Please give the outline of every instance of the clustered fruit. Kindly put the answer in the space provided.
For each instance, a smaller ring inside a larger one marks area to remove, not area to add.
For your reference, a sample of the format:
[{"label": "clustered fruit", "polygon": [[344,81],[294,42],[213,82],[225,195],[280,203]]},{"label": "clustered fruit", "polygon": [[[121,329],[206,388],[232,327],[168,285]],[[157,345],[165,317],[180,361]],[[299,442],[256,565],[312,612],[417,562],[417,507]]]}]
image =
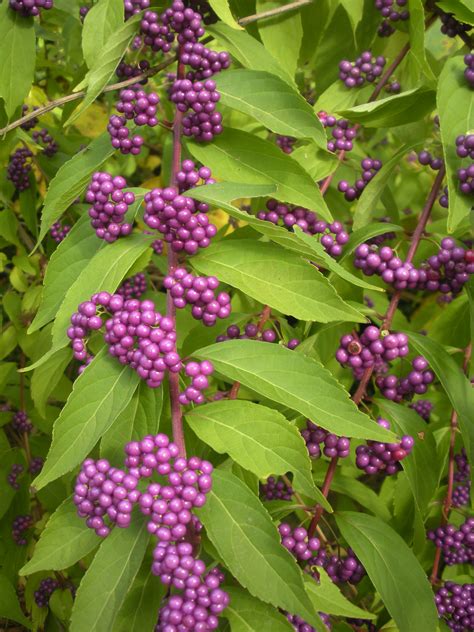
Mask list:
[{"label": "clustered fruit", "polygon": [[138,273],[132,277],[125,279],[117,290],[117,294],[121,296],[126,300],[134,298],[137,299],[141,297],[147,290],[147,284],[145,275],[142,273]]},{"label": "clustered fruit", "polygon": [[330,152],[340,151],[347,152],[353,150],[353,141],[357,135],[357,126],[351,126],[350,122],[346,119],[338,119],[324,111],[320,111],[317,115],[321,122],[323,127],[331,129],[332,140],[328,140],[327,147]]},{"label": "clustered fruit", "polygon": [[183,309],[188,305],[192,305],[191,314],[197,320],[201,320],[205,326],[213,326],[218,318],[223,319],[227,318],[231,312],[231,300],[229,294],[225,292],[221,292],[216,295],[215,291],[219,286],[219,280],[215,277],[195,276],[184,268],[177,268],[164,278],[163,287],[168,290],[176,308]]},{"label": "clustered fruit", "polygon": [[183,405],[188,405],[192,403],[198,405],[205,402],[205,398],[202,391],[209,387],[209,377],[214,372],[214,368],[211,362],[207,361],[197,362],[187,362],[185,366],[185,373],[191,380],[191,382],[179,396],[179,402]]},{"label": "clustered fruit", "polygon": [[285,154],[291,154],[294,150],[294,145],[296,142],[296,138],[288,136],[282,135],[276,135],[276,143]]},{"label": "clustered fruit", "polygon": [[[414,440],[412,436],[408,435],[403,435],[399,443],[388,443],[369,441],[366,444],[360,445],[356,448],[356,466],[367,474],[372,475],[382,472],[388,475],[392,475],[396,473],[400,470],[400,462],[406,458],[412,451],[414,444]],[[377,424],[390,431],[390,424],[387,419],[377,418]]]},{"label": "clustered fruit", "polygon": [[13,415],[11,423],[13,430],[21,434],[28,434],[32,432],[33,426],[25,411],[18,411]]},{"label": "clustered fruit", "polygon": [[244,328],[243,333],[238,325],[231,325],[226,329],[226,334],[220,335],[216,338],[216,342],[223,342],[232,339],[252,339],[260,341],[273,343],[277,340],[277,336],[275,332],[271,327],[260,331],[257,325],[249,322]]},{"label": "clustered fruit", "polygon": [[353,186],[345,180],[341,180],[338,184],[338,190],[343,193],[346,200],[349,201],[353,201],[360,197],[360,196],[367,185],[382,167],[382,163],[379,159],[366,158],[362,159],[361,163],[362,172],[361,177],[357,179]]},{"label": "clustered fruit", "polygon": [[433,409],[433,403],[429,400],[420,399],[412,403],[408,406],[411,408],[425,421],[427,422],[430,420],[430,416]]},{"label": "clustered fruit", "polygon": [[360,87],[366,82],[372,83],[382,74],[386,61],[385,57],[381,56],[374,57],[371,51],[365,51],[353,62],[346,60],[342,60],[339,64],[339,77],[348,88]]},{"label": "clustered fruit", "polygon": [[53,240],[58,244],[62,242],[70,231],[71,230],[71,226],[67,224],[61,224],[61,222],[55,222],[50,229],[50,234]]},{"label": "clustered fruit", "polygon": [[464,60],[466,67],[465,72],[464,70],[464,75],[470,87],[474,89],[474,54],[470,53],[465,55]]},{"label": "clustered fruit", "polygon": [[459,508],[468,505],[470,500],[471,481],[470,474],[470,468],[464,447],[459,453],[454,456],[456,469],[454,476],[454,482],[458,484],[454,488],[452,496],[452,506]]},{"label": "clustered fruit", "polygon": [[132,224],[123,221],[129,207],[135,202],[135,193],[123,190],[128,186],[126,180],[121,176],[113,176],[106,172],[94,172],[85,196],[85,201],[91,205],[88,212],[91,219],[91,225],[95,229],[97,237],[111,243],[121,236],[129,235],[132,231]]},{"label": "clustered fruit", "polygon": [[40,15],[40,10],[48,10],[53,8],[53,0],[9,0],[9,5],[11,9],[17,12],[24,17],[32,17]]},{"label": "clustered fruit", "polygon": [[264,499],[268,501],[275,500],[282,500],[286,501],[291,500],[293,493],[293,488],[286,483],[282,478],[270,476],[266,481],[266,482],[260,485],[260,492]]},{"label": "clustered fruit", "polygon": [[145,126],[154,127],[159,123],[156,117],[157,107],[160,100],[158,95],[153,92],[147,93],[136,85],[120,91],[120,99],[115,106],[120,115],[111,115],[107,129],[111,138],[111,142],[113,147],[125,155],[129,154],[138,155],[144,142],[143,136],[135,135],[131,136],[131,131],[127,126],[127,122],[132,120],[138,126]]},{"label": "clustered fruit", "polygon": [[350,447],[350,440],[346,437],[340,437],[330,432],[308,420],[305,428],[300,431],[302,436],[305,441],[309,456],[314,459],[318,458],[323,454],[329,458],[344,458],[349,455]]},{"label": "clustered fruit", "polygon": [[474,584],[465,584],[461,585],[451,581],[447,581],[437,592],[435,596],[435,601],[439,615],[453,632],[463,632],[474,629]]},{"label": "clustered fruit", "polygon": [[266,204],[267,211],[262,210],[257,213],[258,219],[271,222],[276,225],[281,225],[290,230],[295,226],[297,226],[306,233],[312,235],[319,236],[321,244],[329,255],[335,258],[340,256],[343,250],[342,247],[349,241],[349,236],[341,222],[336,221],[329,223],[319,219],[314,212],[304,208],[281,203],[274,199],[269,199]]},{"label": "clustered fruit", "polygon": [[427,538],[433,542],[435,546],[441,549],[446,565],[450,566],[458,564],[468,564],[472,565],[474,562],[474,518],[467,518],[463,524],[458,528],[451,524],[441,526],[434,530],[428,531]]},{"label": "clustered fruit", "polygon": [[405,8],[407,4],[407,0],[375,0],[375,7],[381,14],[384,19],[379,27],[378,34],[382,37],[390,36],[395,30],[390,23],[401,21],[405,21],[409,19],[409,11]]},{"label": "clustered fruit", "polygon": [[11,181],[16,190],[20,192],[24,191],[30,187],[30,174],[32,167],[31,158],[33,157],[33,153],[26,147],[20,147],[10,156],[10,160],[7,169],[7,179]]},{"label": "clustered fruit", "polygon": [[33,519],[31,515],[18,515],[14,520],[12,526],[12,537],[15,543],[19,546],[26,546],[27,540],[25,534],[33,525]]}]

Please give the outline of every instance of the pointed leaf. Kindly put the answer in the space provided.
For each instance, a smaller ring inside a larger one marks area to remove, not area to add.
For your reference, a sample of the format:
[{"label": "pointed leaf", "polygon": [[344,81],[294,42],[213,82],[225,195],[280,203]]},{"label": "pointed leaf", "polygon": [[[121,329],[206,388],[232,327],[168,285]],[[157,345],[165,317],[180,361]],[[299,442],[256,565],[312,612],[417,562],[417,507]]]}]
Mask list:
[{"label": "pointed leaf", "polygon": [[230,9],[228,0],[209,0],[209,3],[214,11],[221,20],[226,24],[232,28],[239,30],[243,30],[243,29],[234,18]]},{"label": "pointed leaf", "polygon": [[93,67],[96,62],[98,56],[102,54],[104,45],[108,42],[109,37],[124,23],[124,7],[123,0],[101,0],[89,10],[84,21],[82,33],[82,47],[85,60],[89,69]]},{"label": "pointed leaf", "polygon": [[115,528],[102,544],[85,574],[78,588],[72,613],[70,628],[71,632],[102,632],[113,629],[113,625],[125,597],[141,565],[150,536],[146,528],[146,521],[139,520],[137,515],[128,528],[124,529]]},{"label": "pointed leaf", "polygon": [[234,381],[238,381],[263,396],[296,410],[316,423],[336,434],[351,437],[372,439],[380,441],[392,441],[395,435],[377,425],[357,408],[344,389],[320,363],[304,355],[275,344],[264,344],[258,341],[248,340],[230,340],[223,343],[217,343],[193,353],[199,358],[210,360],[214,365],[217,371]]},{"label": "pointed leaf", "polygon": [[342,512],[335,517],[342,534],[364,566],[371,580],[382,599],[384,604],[396,623],[400,632],[418,632],[422,630],[436,630],[438,619],[433,593],[425,572],[411,550],[401,537],[389,526],[379,519],[362,513]]},{"label": "pointed leaf", "polygon": [[39,489],[73,469],[84,459],[121,412],[126,407],[138,385],[140,378],[129,366],[123,366],[103,349],[81,375],[76,379],[72,392],[54,425],[52,443],[45,463],[41,472],[32,484]]},{"label": "pointed leaf", "polygon": [[113,632],[153,632],[156,625],[158,610],[166,593],[166,586],[160,582],[158,578],[151,573],[151,562],[146,556],[141,568],[124,600],[120,609],[113,627]]},{"label": "pointed leaf", "polygon": [[49,519],[34,549],[33,556],[21,570],[19,575],[29,575],[41,571],[63,570],[73,565],[88,554],[98,545],[100,541],[94,531],[87,527],[84,519],[78,517],[76,508],[70,496],[59,506]]},{"label": "pointed leaf", "polygon": [[[287,72],[293,78],[297,70],[299,55],[303,36],[302,19],[299,10],[293,10],[257,22],[258,30],[261,39],[265,47]],[[279,8],[287,4],[286,0],[256,0],[256,12],[259,13],[273,9]]]},{"label": "pointed leaf", "polygon": [[225,611],[224,616],[229,620],[232,632],[293,632],[294,628],[292,626],[283,614],[279,613],[277,609],[253,597],[246,591],[239,587],[224,587],[230,598],[230,603]]},{"label": "pointed leaf", "polygon": [[260,478],[266,478],[273,474],[279,475],[293,472],[293,487],[298,491],[324,504],[327,510],[329,505],[322,495],[315,487],[311,475],[311,464],[305,444],[298,429],[287,421],[278,411],[250,402],[235,400],[224,400],[197,407],[186,414],[186,420],[198,437],[221,454],[226,453],[244,468],[254,473]]},{"label": "pointed leaf", "polygon": [[328,575],[325,569],[321,567],[317,567],[317,571],[320,577],[318,582],[313,578],[307,575],[305,577],[305,585],[306,591],[312,602],[315,609],[320,612],[347,617],[372,620],[377,617],[371,613],[356,606],[346,599],[338,587],[333,582]]},{"label": "pointed leaf", "polygon": [[302,574],[294,559],[281,544],[278,532],[270,517],[257,497],[250,491],[248,487],[230,472],[215,470],[213,474],[213,487],[207,498],[206,504],[198,511],[199,517],[205,526],[207,535],[228,568],[241,585],[253,595],[266,602],[300,616],[312,625],[317,623],[317,617],[304,590]]},{"label": "pointed leaf", "polygon": [[193,258],[193,266],[200,272],[207,275],[215,275],[222,281],[241,290],[259,301],[295,318],[320,322],[344,321],[357,322],[366,322],[365,317],[342,300],[323,274],[293,253],[283,251],[275,245],[253,240],[221,240]]},{"label": "pointed leaf", "polygon": [[215,176],[232,182],[250,184],[277,184],[277,191],[275,196],[278,200],[295,204],[315,211],[328,221],[332,221],[332,216],[317,186],[301,165],[285,154],[274,144],[243,131],[227,128],[222,134],[215,138],[213,143],[204,145],[196,142],[187,142],[187,148],[200,162],[209,166]]}]

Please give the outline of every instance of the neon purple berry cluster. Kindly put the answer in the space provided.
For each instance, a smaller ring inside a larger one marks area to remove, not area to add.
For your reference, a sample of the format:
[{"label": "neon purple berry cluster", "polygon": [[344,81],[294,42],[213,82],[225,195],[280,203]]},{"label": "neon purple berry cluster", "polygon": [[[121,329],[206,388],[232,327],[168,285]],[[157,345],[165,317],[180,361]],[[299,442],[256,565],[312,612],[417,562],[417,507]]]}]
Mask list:
[{"label": "neon purple berry cluster", "polygon": [[53,0],[9,0],[9,5],[11,9],[17,12],[24,17],[32,17],[40,15],[41,10],[48,10],[53,8]]},{"label": "neon purple berry cluster", "polygon": [[[356,466],[367,474],[372,475],[382,472],[388,475],[392,475],[396,473],[400,470],[400,462],[406,458],[412,451],[414,444],[414,440],[412,436],[408,435],[403,435],[399,443],[388,443],[369,441],[365,444],[359,445],[356,449]],[[380,426],[389,430],[390,424],[387,419],[378,418],[376,423]]]},{"label": "neon purple berry cluster", "polygon": [[382,167],[382,163],[379,159],[365,158],[360,163],[362,171],[361,177],[357,179],[353,186],[345,180],[338,181],[338,190],[343,193],[346,200],[349,201],[353,201],[361,195],[367,185],[374,177],[381,168]]},{"label": "neon purple berry cluster", "polygon": [[371,51],[365,51],[353,62],[346,60],[342,60],[339,64],[339,77],[348,88],[360,87],[367,82],[372,83],[382,74],[386,61],[385,57],[381,56],[374,57]]},{"label": "neon purple berry cluster", "polygon": [[350,447],[350,440],[346,437],[340,437],[307,420],[305,428],[300,431],[302,436],[305,441],[310,458],[318,458],[323,454],[329,458],[344,458],[349,455]]},{"label": "neon purple berry cluster", "polygon": [[85,196],[85,201],[92,205],[88,212],[91,219],[91,225],[95,229],[97,237],[111,243],[120,237],[128,235],[132,232],[132,224],[124,222],[125,215],[130,206],[135,202],[135,193],[123,190],[128,186],[126,180],[121,176],[113,176],[106,172],[97,172],[93,175]]}]

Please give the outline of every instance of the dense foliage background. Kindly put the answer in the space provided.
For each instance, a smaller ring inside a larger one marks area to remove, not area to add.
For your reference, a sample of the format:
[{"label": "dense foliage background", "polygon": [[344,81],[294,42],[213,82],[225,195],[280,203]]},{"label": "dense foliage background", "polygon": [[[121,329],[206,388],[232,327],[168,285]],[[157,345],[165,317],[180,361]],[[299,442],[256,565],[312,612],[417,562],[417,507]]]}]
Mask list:
[{"label": "dense foliage background", "polygon": [[296,0],[218,0],[165,3],[146,0],[100,0],[83,7],[80,0],[4,0],[0,5],[0,246],[1,327],[0,340],[0,628],[82,632],[206,631],[259,632],[376,630],[410,632],[474,629],[472,476],[474,400],[470,379],[474,256],[470,220],[474,189],[474,105],[473,8],[469,0]]}]

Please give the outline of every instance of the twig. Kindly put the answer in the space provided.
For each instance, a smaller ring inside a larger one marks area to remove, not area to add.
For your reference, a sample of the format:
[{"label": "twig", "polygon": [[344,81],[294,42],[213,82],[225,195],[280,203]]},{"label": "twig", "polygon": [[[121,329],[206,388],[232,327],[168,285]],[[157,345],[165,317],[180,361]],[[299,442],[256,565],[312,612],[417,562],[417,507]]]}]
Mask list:
[{"label": "twig", "polygon": [[[448,523],[449,517],[452,507],[452,497],[454,489],[455,451],[455,441],[458,422],[458,417],[457,412],[453,409],[451,414],[450,423],[450,438],[449,451],[448,474],[448,482],[446,496],[443,503],[442,508],[441,526],[444,527]],[[438,575],[441,556],[441,547],[436,547],[435,557],[434,558],[433,567],[430,579],[431,584],[436,584],[438,579]],[[466,348],[464,352],[463,369],[463,373],[467,373],[472,352],[472,342]]]},{"label": "twig", "polygon": [[259,20],[277,16],[279,16],[290,11],[298,9],[306,5],[312,4],[313,0],[297,0],[286,5],[258,13],[242,18],[238,21],[239,25],[244,26]]}]

